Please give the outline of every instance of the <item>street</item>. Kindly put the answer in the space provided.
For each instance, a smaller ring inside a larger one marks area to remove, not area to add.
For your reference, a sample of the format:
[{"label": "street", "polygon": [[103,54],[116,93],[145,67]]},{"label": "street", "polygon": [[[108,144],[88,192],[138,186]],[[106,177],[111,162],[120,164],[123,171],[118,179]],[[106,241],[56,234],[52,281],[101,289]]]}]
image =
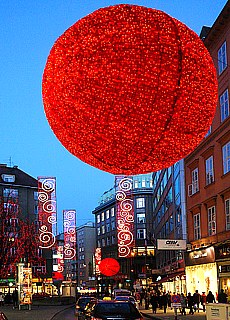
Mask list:
[{"label": "street", "polygon": [[[72,320],[76,319],[74,315],[74,308],[75,307],[64,310],[60,312],[51,319],[53,320]],[[150,318],[144,317],[142,318],[145,320],[149,319]]]}]

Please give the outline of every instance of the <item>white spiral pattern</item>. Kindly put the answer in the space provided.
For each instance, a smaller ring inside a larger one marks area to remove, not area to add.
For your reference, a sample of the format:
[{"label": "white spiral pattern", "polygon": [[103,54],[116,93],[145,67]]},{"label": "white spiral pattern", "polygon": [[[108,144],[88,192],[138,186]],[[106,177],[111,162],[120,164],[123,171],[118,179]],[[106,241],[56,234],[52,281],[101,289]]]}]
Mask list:
[{"label": "white spiral pattern", "polygon": [[124,191],[128,191],[132,189],[132,179],[125,177],[127,178],[122,178],[124,179],[120,180],[119,184],[119,188]]},{"label": "white spiral pattern", "polygon": [[46,201],[43,205],[43,209],[44,211],[49,213],[56,212],[56,201],[54,200],[50,200]]},{"label": "white spiral pattern", "polygon": [[55,242],[55,237],[53,233],[48,231],[47,230],[47,226],[43,225],[39,230],[40,234],[39,235],[40,244],[41,243],[43,244],[38,247],[42,248],[49,248],[53,246]]},{"label": "white spiral pattern", "polygon": [[48,222],[48,223],[52,224],[56,224],[57,222],[56,214],[55,216],[53,215],[51,216],[49,216],[47,220]]},{"label": "white spiral pattern", "polygon": [[48,199],[48,194],[44,192],[40,192],[39,190],[38,197],[38,201],[43,202],[47,201]]},{"label": "white spiral pattern", "polygon": [[42,182],[42,187],[41,187],[44,191],[49,192],[53,192],[55,189],[55,179],[49,178],[45,179]]}]

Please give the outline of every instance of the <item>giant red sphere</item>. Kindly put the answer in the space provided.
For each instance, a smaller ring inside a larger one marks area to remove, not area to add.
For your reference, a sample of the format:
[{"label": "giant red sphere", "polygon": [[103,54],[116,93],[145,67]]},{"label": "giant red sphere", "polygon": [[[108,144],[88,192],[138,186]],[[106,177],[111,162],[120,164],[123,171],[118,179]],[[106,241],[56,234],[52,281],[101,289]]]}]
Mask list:
[{"label": "giant red sphere", "polygon": [[120,269],[120,266],[117,260],[112,258],[106,258],[102,260],[101,261],[99,265],[99,271],[104,275],[108,276],[112,276],[118,273]]},{"label": "giant red sphere", "polygon": [[57,39],[49,55],[43,75],[43,97],[45,112],[52,130],[63,145],[73,154],[90,165],[111,173],[132,175],[156,171],[168,167],[188,154],[199,144],[210,127],[215,111],[217,100],[217,87],[216,72],[211,58],[203,43],[195,33],[182,23],[161,11],[134,5],[118,5],[100,9],[79,20]]}]

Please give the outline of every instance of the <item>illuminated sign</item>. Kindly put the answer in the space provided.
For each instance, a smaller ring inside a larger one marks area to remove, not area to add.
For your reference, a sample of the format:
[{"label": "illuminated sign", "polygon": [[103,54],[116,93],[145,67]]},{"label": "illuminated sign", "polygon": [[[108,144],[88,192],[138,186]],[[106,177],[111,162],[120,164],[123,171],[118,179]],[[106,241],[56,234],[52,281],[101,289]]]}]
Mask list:
[{"label": "illuminated sign", "polygon": [[64,250],[63,252],[65,261],[66,260],[76,260],[76,210],[63,210],[63,214],[64,234]]},{"label": "illuminated sign", "polygon": [[186,250],[186,240],[181,240],[163,239],[157,239],[157,249],[160,250]]},{"label": "illuminated sign", "polygon": [[39,248],[51,248],[55,243],[55,237],[57,225],[56,199],[56,178],[50,177],[38,177],[38,208],[39,230],[39,237],[40,243]]},{"label": "illuminated sign", "polygon": [[118,257],[131,257],[131,249],[134,245],[134,208],[132,196],[133,181],[132,177],[116,176],[115,180],[116,192],[116,217],[117,227],[118,249]]}]

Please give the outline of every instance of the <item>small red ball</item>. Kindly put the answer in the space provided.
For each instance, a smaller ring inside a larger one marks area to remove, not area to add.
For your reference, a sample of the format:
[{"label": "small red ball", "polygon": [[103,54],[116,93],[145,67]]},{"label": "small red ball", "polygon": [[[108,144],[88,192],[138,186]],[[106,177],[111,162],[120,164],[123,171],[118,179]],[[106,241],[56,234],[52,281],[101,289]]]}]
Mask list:
[{"label": "small red ball", "polygon": [[48,58],[43,77],[43,98],[46,115],[53,131],[62,144],[73,154],[85,162],[98,168],[116,174],[132,175],[156,171],[170,166],[191,152],[201,141],[211,125],[217,102],[217,87],[216,72],[211,58],[203,43],[195,33],[182,23],[163,12],[135,5],[117,5],[98,10],[76,22],[55,43]]},{"label": "small red ball", "polygon": [[99,265],[99,270],[103,275],[107,276],[111,276],[115,275],[119,272],[120,268],[120,266],[117,260],[112,258],[106,258],[102,260],[101,261]]}]

